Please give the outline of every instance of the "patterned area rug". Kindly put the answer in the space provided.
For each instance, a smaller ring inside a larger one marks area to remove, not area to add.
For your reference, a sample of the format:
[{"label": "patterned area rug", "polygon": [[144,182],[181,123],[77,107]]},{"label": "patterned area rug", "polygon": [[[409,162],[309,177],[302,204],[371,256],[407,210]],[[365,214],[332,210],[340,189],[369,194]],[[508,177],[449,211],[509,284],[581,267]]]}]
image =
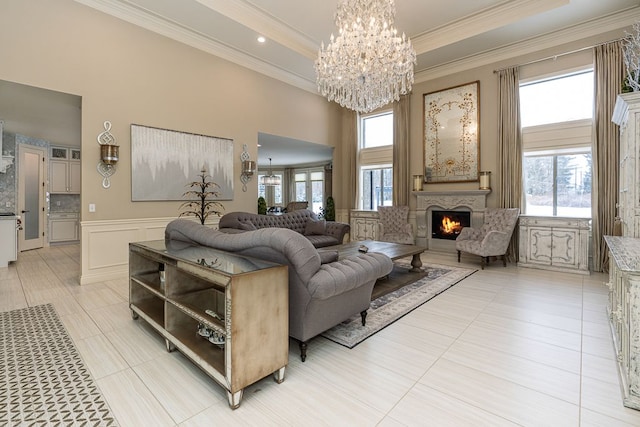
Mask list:
[{"label": "patterned area rug", "polygon": [[117,423],[84,362],[52,305],[48,304],[0,313],[0,426],[39,426],[43,425],[70,426],[116,426]]},{"label": "patterned area rug", "polygon": [[[421,267],[427,273],[423,277],[398,289],[373,300],[366,319],[366,326],[362,326],[360,314],[330,329],[321,335],[339,344],[352,348],[374,334],[402,317],[472,274],[478,270],[431,264],[425,264]],[[396,270],[412,268],[409,264],[402,261],[395,261],[393,275],[410,275],[410,272]]]}]

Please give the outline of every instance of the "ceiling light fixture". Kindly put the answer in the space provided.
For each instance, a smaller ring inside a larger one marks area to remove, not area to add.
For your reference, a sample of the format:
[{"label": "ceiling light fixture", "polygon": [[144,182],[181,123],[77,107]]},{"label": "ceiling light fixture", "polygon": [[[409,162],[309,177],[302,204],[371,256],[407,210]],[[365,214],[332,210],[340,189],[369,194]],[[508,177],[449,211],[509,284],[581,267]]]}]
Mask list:
[{"label": "ceiling light fixture", "polygon": [[270,157],[269,159],[269,170],[268,175],[265,175],[261,177],[261,183],[266,186],[277,186],[281,185],[281,178],[279,175],[275,175],[272,173],[271,164],[272,159]]},{"label": "ceiling light fixture", "polygon": [[337,38],[332,35],[326,49],[322,42],[315,65],[317,75],[318,91],[330,101],[334,101],[347,108],[363,113],[370,112],[391,102],[399,100],[400,95],[408,94],[414,81],[414,65],[416,61],[416,54],[408,37],[403,33],[400,38],[394,25],[395,13],[395,0],[339,0],[335,20],[339,32]]},{"label": "ceiling light fixture", "polygon": [[260,43],[264,43],[266,42],[266,38],[263,36],[258,36],[257,41]]}]

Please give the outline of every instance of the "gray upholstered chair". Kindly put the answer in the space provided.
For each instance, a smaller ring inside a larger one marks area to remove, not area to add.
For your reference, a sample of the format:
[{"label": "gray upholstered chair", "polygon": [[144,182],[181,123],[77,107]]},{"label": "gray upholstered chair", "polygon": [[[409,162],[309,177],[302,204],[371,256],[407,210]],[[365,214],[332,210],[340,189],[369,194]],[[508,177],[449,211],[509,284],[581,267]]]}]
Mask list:
[{"label": "gray upholstered chair", "polygon": [[456,247],[458,254],[458,262],[460,262],[460,256],[461,252],[469,253],[481,256],[481,269],[488,263],[490,257],[501,257],[506,268],[506,254],[519,214],[519,208],[491,208],[485,210],[484,219],[484,224],[479,228],[464,227],[456,239]]},{"label": "gray upholstered chair", "polygon": [[298,210],[308,209],[308,201],[294,201],[288,203],[285,209],[285,212],[289,213]]},{"label": "gray upholstered chair", "polygon": [[382,241],[405,244],[414,244],[415,240],[412,226],[408,221],[409,206],[378,206],[379,217],[378,228],[378,240]]}]

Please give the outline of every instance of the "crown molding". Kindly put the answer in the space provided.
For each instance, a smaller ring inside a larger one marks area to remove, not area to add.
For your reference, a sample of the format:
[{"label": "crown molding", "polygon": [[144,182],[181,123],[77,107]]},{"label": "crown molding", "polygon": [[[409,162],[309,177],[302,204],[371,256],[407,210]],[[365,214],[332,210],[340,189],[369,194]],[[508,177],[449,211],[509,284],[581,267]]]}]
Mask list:
[{"label": "crown molding", "polygon": [[515,0],[506,2],[472,15],[411,38],[412,44],[418,55],[431,51],[486,32],[518,21],[543,12],[568,4],[570,0]]},{"label": "crown molding", "polygon": [[195,31],[185,28],[149,12],[118,1],[106,0],[75,0],[75,1],[140,27],[216,56],[259,73],[307,91],[317,93],[317,83],[258,59],[246,53],[230,47]]},{"label": "crown molding", "polygon": [[[311,93],[318,94],[316,82],[258,59],[245,52],[239,51],[208,37],[120,0],[74,0],[77,2],[133,24],[216,56]],[[640,20],[640,6],[638,6],[582,24],[521,42],[489,50],[454,61],[415,72],[415,83],[419,83],[475,68],[496,63],[600,34],[630,26]],[[258,17],[246,18],[243,25],[251,25],[252,20],[260,21],[264,19],[263,26],[278,21],[266,19],[265,14],[247,5],[244,0],[197,0],[204,4],[210,3],[217,6],[222,3],[225,16],[240,14],[246,7]],[[493,13],[499,13],[505,20],[508,11],[506,5],[498,10],[492,9]],[[515,2],[522,6],[537,0],[517,0]],[[473,20],[481,19],[475,14],[470,20],[462,20],[471,26]],[[283,38],[286,34],[286,30],[281,27],[276,31]],[[286,46],[295,45],[302,49],[299,42],[281,43]],[[273,38],[273,33],[265,33],[267,37]],[[437,34],[430,32],[420,37]],[[310,59],[315,59],[316,55],[315,51]],[[451,31],[447,26],[447,31],[451,37]],[[441,28],[435,31],[445,31]],[[496,19],[486,17],[482,19]],[[412,40],[415,48],[416,42]]]},{"label": "crown molding", "polygon": [[521,42],[487,51],[445,64],[422,70],[417,72],[414,79],[415,83],[419,83],[442,77],[475,68],[496,63],[557,46],[561,44],[569,43],[630,26],[640,20],[640,6],[632,8],[575,26]]},{"label": "crown molding", "polygon": [[212,10],[229,18],[286,47],[310,59],[316,60],[319,45],[285,23],[248,3],[244,0],[196,0],[196,1]]}]

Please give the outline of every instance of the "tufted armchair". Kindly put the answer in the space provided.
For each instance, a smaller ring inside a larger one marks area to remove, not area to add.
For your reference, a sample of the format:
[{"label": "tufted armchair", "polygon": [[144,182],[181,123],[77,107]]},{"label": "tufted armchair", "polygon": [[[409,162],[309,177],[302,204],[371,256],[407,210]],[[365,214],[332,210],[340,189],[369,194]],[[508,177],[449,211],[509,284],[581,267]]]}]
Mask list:
[{"label": "tufted armchair", "polygon": [[480,228],[464,227],[456,239],[456,247],[458,254],[458,263],[460,259],[461,252],[465,252],[481,256],[481,264],[482,270],[492,256],[502,257],[503,264],[506,268],[506,260],[505,256],[519,215],[519,208],[494,208],[485,210],[484,223]]},{"label": "tufted armchair", "polygon": [[379,220],[378,240],[382,241],[405,244],[414,244],[414,236],[412,226],[408,222],[409,206],[378,206]]},{"label": "tufted armchair", "polygon": [[294,201],[288,203],[285,209],[285,212],[289,213],[298,210],[308,209],[308,201]]}]

